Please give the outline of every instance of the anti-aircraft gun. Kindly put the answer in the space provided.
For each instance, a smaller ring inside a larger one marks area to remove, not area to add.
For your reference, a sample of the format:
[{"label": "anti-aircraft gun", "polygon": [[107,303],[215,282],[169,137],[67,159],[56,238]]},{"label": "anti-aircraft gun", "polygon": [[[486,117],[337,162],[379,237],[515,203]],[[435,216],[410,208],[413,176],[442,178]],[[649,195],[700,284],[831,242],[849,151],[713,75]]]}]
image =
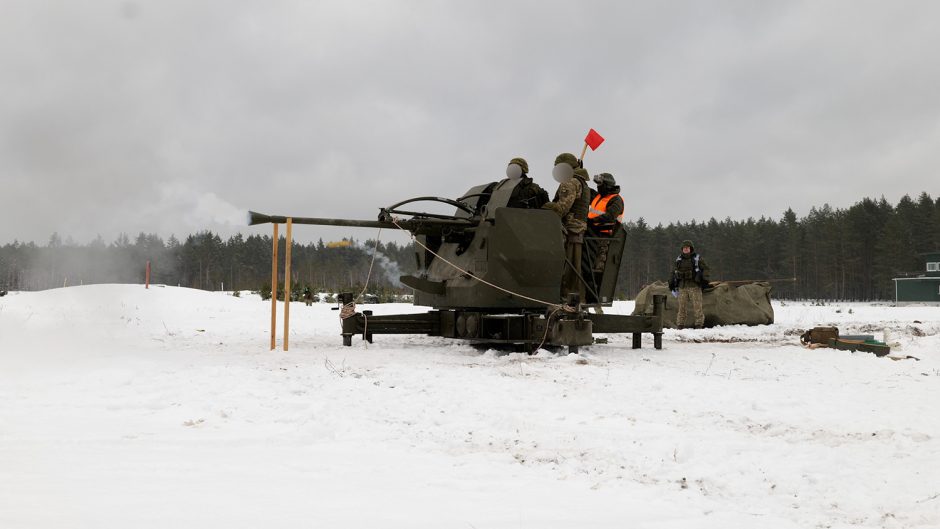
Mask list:
[{"label": "anti-aircraft gun", "polygon": [[[642,333],[652,333],[656,350],[661,348],[663,295],[656,298],[651,315],[617,315],[590,313],[586,309],[611,306],[624,247],[625,230],[616,230],[611,237],[586,236],[581,279],[585,287],[585,300],[575,293],[561,300],[561,281],[566,262],[563,231],[558,215],[548,210],[511,208],[506,206],[518,181],[508,179],[475,187],[456,200],[437,197],[416,197],[381,209],[377,221],[319,218],[291,217],[293,224],[306,224],[407,230],[414,236],[417,271],[415,276],[401,276],[400,282],[414,289],[414,304],[435,309],[421,314],[371,315],[371,311],[355,312],[353,293],[341,293],[343,345],[350,346],[353,334],[371,342],[375,334],[422,334],[467,340],[474,343],[514,345],[527,351],[543,345],[568,346],[570,353],[594,342],[593,333],[633,333],[633,348],[640,348]],[[430,201],[455,207],[453,215],[406,210],[405,205]],[[598,241],[608,242],[607,262],[600,274],[593,271]],[[249,224],[286,223],[287,217],[249,212]]]}]

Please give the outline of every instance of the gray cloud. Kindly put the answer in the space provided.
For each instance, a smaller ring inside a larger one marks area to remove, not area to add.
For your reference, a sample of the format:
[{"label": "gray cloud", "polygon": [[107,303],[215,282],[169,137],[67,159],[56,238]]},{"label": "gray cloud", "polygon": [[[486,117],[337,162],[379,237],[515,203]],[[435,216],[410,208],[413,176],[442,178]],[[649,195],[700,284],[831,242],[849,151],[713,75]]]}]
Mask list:
[{"label": "gray cloud", "polygon": [[[526,156],[535,180],[553,190],[549,166],[558,152],[578,150],[588,127],[598,129],[608,141],[585,159],[590,172],[612,171],[623,185],[627,219],[644,216],[649,222],[766,215],[777,217],[790,205],[801,215],[822,202],[844,207],[865,195],[892,199],[926,190],[937,196],[935,169],[940,165],[940,65],[931,57],[940,40],[933,26],[940,6],[930,2],[699,3],[401,2],[70,2],[7,0],[0,23],[0,178],[4,204],[0,240],[46,240],[54,230],[83,242],[100,233],[109,241],[121,231],[187,234],[197,230],[267,232],[267,228],[246,228],[238,212],[250,209],[280,214],[374,218],[379,206],[416,195],[457,196],[474,184],[499,178],[509,157]],[[337,238],[348,233],[327,228],[298,231],[300,237]]]}]

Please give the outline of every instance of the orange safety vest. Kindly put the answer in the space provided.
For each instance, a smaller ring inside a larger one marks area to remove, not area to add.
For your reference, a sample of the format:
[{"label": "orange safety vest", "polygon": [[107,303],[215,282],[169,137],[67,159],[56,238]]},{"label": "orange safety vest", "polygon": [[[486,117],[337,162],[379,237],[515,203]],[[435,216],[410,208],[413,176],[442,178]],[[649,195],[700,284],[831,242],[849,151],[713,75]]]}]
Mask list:
[{"label": "orange safety vest", "polygon": [[[588,219],[594,219],[606,213],[607,205],[611,198],[618,195],[613,194],[602,197],[599,193],[592,201],[588,214]],[[599,231],[605,234],[609,234],[613,233],[613,229],[603,229]],[[621,213],[617,218],[618,223],[622,222],[623,214]]]}]

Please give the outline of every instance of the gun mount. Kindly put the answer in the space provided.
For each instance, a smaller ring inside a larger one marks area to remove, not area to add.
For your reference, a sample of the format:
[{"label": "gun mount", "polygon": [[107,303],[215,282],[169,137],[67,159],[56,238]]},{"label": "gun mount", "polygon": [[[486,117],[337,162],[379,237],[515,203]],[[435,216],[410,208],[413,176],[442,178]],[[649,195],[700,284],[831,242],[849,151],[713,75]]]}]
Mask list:
[{"label": "gun mount", "polygon": [[[625,230],[619,229],[609,236],[586,234],[581,277],[586,294],[583,300],[575,294],[562,297],[561,280],[566,264],[563,230],[558,216],[549,210],[506,207],[518,181],[508,179],[471,188],[461,198],[417,197],[381,209],[376,221],[326,218],[291,217],[292,224],[303,224],[407,230],[414,235],[417,274],[399,278],[403,284],[415,290],[414,304],[435,309],[425,314],[373,316],[369,311],[351,312],[342,321],[343,345],[351,345],[351,336],[360,334],[371,343],[374,334],[424,334],[462,339],[480,343],[514,344],[521,348],[542,345],[566,346],[573,352],[594,342],[593,333],[633,333],[633,348],[640,348],[642,332],[653,334],[655,348],[661,349],[663,298],[648,315],[618,315],[590,314],[586,308],[611,306],[624,248]],[[406,210],[403,206],[426,200],[454,207],[452,215]],[[288,217],[249,212],[249,224],[286,223]],[[606,263],[599,272],[595,266],[599,246],[606,246]],[[345,293],[340,298],[343,306],[354,307],[353,294]]]}]

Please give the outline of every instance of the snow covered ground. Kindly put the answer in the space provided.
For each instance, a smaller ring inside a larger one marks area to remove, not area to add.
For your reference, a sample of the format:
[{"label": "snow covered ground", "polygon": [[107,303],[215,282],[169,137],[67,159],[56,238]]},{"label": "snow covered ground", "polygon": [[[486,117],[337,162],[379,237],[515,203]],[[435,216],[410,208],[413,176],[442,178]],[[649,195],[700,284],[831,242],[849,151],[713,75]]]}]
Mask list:
[{"label": "snow covered ground", "polygon": [[[338,314],[327,305],[292,304],[290,351],[269,351],[269,304],[256,296],[242,297],[177,288],[101,284],[0,297],[0,528],[73,527],[407,527],[502,528],[588,527],[687,528],[940,527],[940,308],[853,304],[775,303],[776,325],[667,332],[660,352],[646,339],[642,350],[630,350],[628,336],[611,335],[609,344],[585,348],[581,356],[501,354],[442,339],[419,336],[377,336],[374,345],[356,339],[352,348],[340,347]],[[920,358],[896,360],[866,354],[800,348],[798,336],[805,328],[835,323],[844,334],[868,333],[895,343],[893,354]],[[407,305],[375,305],[375,313],[425,310]],[[633,304],[623,303],[614,310],[628,314]]]}]

